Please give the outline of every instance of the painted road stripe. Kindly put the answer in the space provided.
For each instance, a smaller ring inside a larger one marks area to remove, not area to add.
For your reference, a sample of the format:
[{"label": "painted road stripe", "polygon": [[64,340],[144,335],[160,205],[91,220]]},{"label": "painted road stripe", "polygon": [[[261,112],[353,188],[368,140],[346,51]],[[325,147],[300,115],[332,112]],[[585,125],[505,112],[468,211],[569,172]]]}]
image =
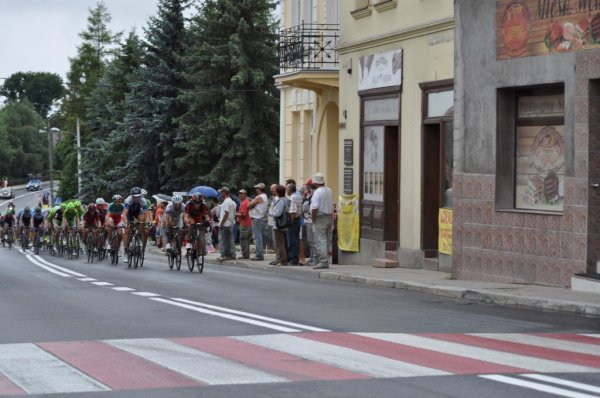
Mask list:
[{"label": "painted road stripe", "polygon": [[284,382],[286,379],[254,369],[226,359],[206,353],[163,339],[137,339],[135,340],[110,340],[106,342],[116,347],[190,377],[211,385],[230,384],[242,384],[265,383]]},{"label": "painted road stripe", "polygon": [[24,395],[27,393],[15,384],[8,378],[0,372],[0,396],[9,395]]},{"label": "painted road stripe", "polygon": [[87,277],[89,278],[82,278],[78,279],[79,281],[88,282],[95,281],[98,279]]},{"label": "painted road stripe", "polygon": [[[518,334],[512,334],[510,338],[506,338],[501,340],[485,337],[470,335],[448,334],[423,334],[423,336],[449,341],[461,344],[515,354],[531,356],[538,358],[544,358],[550,360],[557,360],[564,362],[585,366],[600,368],[600,356],[590,355],[574,352],[531,345],[514,342],[515,339],[522,338]],[[551,346],[551,341],[548,341],[548,346]],[[537,341],[532,336],[532,341]],[[523,339],[527,339],[526,336],[522,336]]]},{"label": "painted road stripe", "polygon": [[266,335],[242,337],[233,337],[236,339],[293,355],[334,366],[373,377],[403,377],[426,376],[448,375],[449,373],[387,358],[334,345],[313,341],[290,335],[279,335]]},{"label": "painted road stripe", "polygon": [[110,289],[113,289],[111,290],[120,291],[134,291],[135,289],[127,287],[114,287]]},{"label": "painted road stripe", "polygon": [[246,317],[257,319],[288,326],[300,329],[317,332],[329,332],[330,330],[318,328],[302,324],[290,322],[273,318],[250,313],[217,306],[184,299],[178,298],[173,298],[172,300],[206,308],[216,310],[216,311],[229,313],[239,315]]},{"label": "painted road stripe", "polygon": [[599,369],[533,357],[515,354],[489,349],[471,346],[447,341],[436,335],[431,335],[432,338],[407,334],[365,333],[360,333],[360,335],[412,346],[481,360],[488,361],[508,366],[527,369],[533,372],[552,372],[559,373],[588,372],[597,373]]},{"label": "painted road stripe", "polygon": [[491,339],[522,344],[530,346],[539,347],[555,350],[569,351],[574,353],[585,354],[591,356],[598,356],[596,360],[600,368],[600,346],[581,343],[573,341],[565,341],[549,338],[545,336],[538,336],[525,334],[511,333],[504,334],[494,333],[486,333],[484,334],[469,334],[472,336],[477,336]]},{"label": "painted road stripe", "polygon": [[90,283],[99,286],[114,286],[114,284],[112,283],[100,281],[96,281],[98,282],[92,282]]},{"label": "painted road stripe", "polygon": [[239,316],[231,314],[223,313],[198,307],[166,299],[160,298],[149,298],[152,300],[191,310],[197,312],[232,320],[250,324],[288,333],[295,332],[300,332],[300,329],[294,329],[262,321],[246,318]]},{"label": "painted road stripe", "polygon": [[598,387],[586,384],[558,378],[544,375],[536,374],[522,374],[521,376],[534,379],[540,381],[551,383],[568,387],[576,389],[600,394],[600,387]]},{"label": "painted road stripe", "polygon": [[131,294],[138,295],[144,297],[160,297],[160,295],[158,294],[153,293],[149,292],[134,292]]},{"label": "painted road stripe", "polygon": [[591,395],[573,391],[555,387],[544,384],[532,382],[516,378],[499,375],[481,375],[478,377],[498,382],[535,390],[550,394],[558,395],[571,398],[598,398],[598,395]]},{"label": "painted road stripe", "polygon": [[301,337],[325,343],[337,345],[393,359],[460,375],[467,374],[490,373],[524,373],[525,369],[501,365],[491,362],[468,358],[457,355],[447,354],[425,349],[412,347],[408,345],[394,343],[349,333],[302,333]]},{"label": "painted road stripe", "polygon": [[26,259],[28,260],[35,265],[48,271],[57,275],[64,277],[72,277],[69,274],[58,271],[51,267],[49,267],[45,265],[40,262],[34,257],[30,255],[25,255]]},{"label": "painted road stripe", "polygon": [[30,394],[44,394],[78,392],[109,391],[107,387],[32,344],[14,344],[0,346],[0,371],[4,374],[23,390]]},{"label": "painted road stripe", "polygon": [[69,274],[79,278],[84,278],[87,276],[82,274],[63,267],[57,265],[50,262],[39,256],[36,256],[35,259],[41,262],[46,265],[54,268],[58,270]]},{"label": "painted road stripe", "polygon": [[594,344],[600,344],[600,334],[580,334],[580,336],[583,336],[588,337],[594,339],[595,339],[596,343]]},{"label": "painted road stripe", "polygon": [[114,390],[137,389],[150,389],[184,387],[196,387],[202,385],[198,381],[192,380],[177,373],[100,341],[81,341],[79,342],[62,342],[37,344],[42,348],[101,382]]},{"label": "painted road stripe", "polygon": [[317,362],[307,360],[296,356],[226,337],[200,337],[196,338],[173,338],[172,341],[184,345],[225,358],[272,373],[293,381],[320,380],[344,380],[365,379],[369,377],[367,376]]}]

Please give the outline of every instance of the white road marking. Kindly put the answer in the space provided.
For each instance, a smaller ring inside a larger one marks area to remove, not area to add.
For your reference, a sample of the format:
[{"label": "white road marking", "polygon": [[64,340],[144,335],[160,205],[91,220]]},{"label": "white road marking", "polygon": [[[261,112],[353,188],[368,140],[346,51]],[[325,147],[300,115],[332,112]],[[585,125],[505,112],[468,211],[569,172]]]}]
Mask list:
[{"label": "white road marking", "polygon": [[544,375],[536,374],[523,374],[520,376],[531,378],[537,380],[573,388],[581,390],[600,394],[600,387],[598,387],[582,383],[562,379]]},{"label": "white road marking", "polygon": [[212,310],[205,309],[174,301],[166,299],[160,298],[151,298],[151,300],[164,303],[198,312],[219,317],[241,322],[263,327],[287,333],[296,332],[302,331],[298,329],[294,329],[265,322],[242,317],[231,314],[223,313]]},{"label": "white road marking", "polygon": [[588,344],[581,343],[538,336],[516,333],[508,333],[504,334],[496,333],[485,333],[481,334],[471,334],[470,335],[489,338],[497,340],[524,344],[537,347],[567,351],[584,354],[595,355],[600,356],[600,346],[595,346]]},{"label": "white road marking", "polygon": [[162,339],[150,339],[122,340],[108,340],[104,342],[121,349],[197,380],[213,385],[265,383],[283,382],[287,380],[278,376],[269,374],[242,364]]},{"label": "white road marking", "polygon": [[594,338],[599,339],[600,339],[600,334],[580,334],[580,335]]},{"label": "white road marking", "polygon": [[86,392],[97,391],[109,391],[109,388],[67,364],[33,344],[26,343],[23,344],[0,345],[0,372],[29,394],[40,394]]},{"label": "white road marking", "polygon": [[330,332],[330,330],[318,328],[302,324],[295,323],[250,313],[217,306],[193,301],[179,298],[173,298],[172,300],[205,308],[212,309],[217,311],[239,315],[250,318],[252,318],[280,324],[310,331],[321,332]]},{"label": "white road marking", "polygon": [[532,382],[512,377],[497,375],[481,375],[478,377],[502,383],[509,384],[550,394],[573,398],[598,398],[598,395],[591,395],[555,387],[539,383]]},{"label": "white road marking", "polygon": [[98,282],[92,282],[90,283],[99,286],[114,286],[114,284],[112,283],[100,281],[96,281]]},{"label": "white road marking", "polygon": [[64,277],[71,277],[71,275],[59,271],[45,265],[40,262],[34,257],[30,255],[25,255],[26,258],[32,263],[37,266],[57,275]]},{"label": "white road marking", "polygon": [[136,290],[128,287],[114,287],[110,289],[113,289],[111,290],[120,291],[132,291]]},{"label": "white road marking", "polygon": [[278,335],[241,336],[232,338],[249,343],[284,352],[304,358],[373,377],[385,378],[402,377],[429,376],[450,375],[451,373],[363,352],[352,349],[302,338],[291,335]]},{"label": "white road marking", "polygon": [[144,297],[160,297],[160,295],[158,294],[153,293],[149,292],[134,292],[131,294],[138,295]]},{"label": "white road marking", "polygon": [[43,258],[38,256],[34,257],[39,261],[49,266],[61,271],[72,275],[80,278],[84,278],[87,276],[82,274],[68,269],[49,262]]},{"label": "white road marking", "polygon": [[77,280],[81,281],[86,282],[96,281],[98,279],[87,277],[85,278],[81,278]]},{"label": "white road marking", "polygon": [[368,333],[358,333],[360,335],[401,344],[406,344],[411,346],[450,354],[463,356],[484,361],[530,370],[534,372],[557,373],[572,373],[576,372],[583,373],[597,373],[599,369],[535,357],[504,352],[457,343],[414,335],[404,334]]}]

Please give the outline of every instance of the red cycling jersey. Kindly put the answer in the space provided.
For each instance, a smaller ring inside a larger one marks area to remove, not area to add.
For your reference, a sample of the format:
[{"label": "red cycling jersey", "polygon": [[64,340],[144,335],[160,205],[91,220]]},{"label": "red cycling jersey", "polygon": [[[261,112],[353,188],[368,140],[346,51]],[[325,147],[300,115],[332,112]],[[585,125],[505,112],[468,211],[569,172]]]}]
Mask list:
[{"label": "red cycling jersey", "polygon": [[204,202],[195,202],[191,200],[186,203],[185,209],[185,214],[187,214],[197,223],[201,223],[205,220],[209,213],[207,206]]}]

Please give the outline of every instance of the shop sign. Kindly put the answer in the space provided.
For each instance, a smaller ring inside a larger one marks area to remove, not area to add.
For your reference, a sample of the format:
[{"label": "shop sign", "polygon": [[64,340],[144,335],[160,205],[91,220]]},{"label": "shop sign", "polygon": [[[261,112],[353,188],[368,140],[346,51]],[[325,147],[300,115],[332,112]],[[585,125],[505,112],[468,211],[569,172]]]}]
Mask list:
[{"label": "shop sign", "polygon": [[593,48],[600,48],[600,1],[596,0],[496,0],[496,16],[497,56],[498,60],[539,55]]},{"label": "shop sign", "polygon": [[352,166],[353,164],[353,139],[344,139],[344,165],[347,166]]},{"label": "shop sign", "polygon": [[400,112],[400,101],[399,97],[391,97],[393,98],[388,98],[369,100],[364,101],[364,122],[377,121],[383,121],[388,120],[395,121],[399,120]]},{"label": "shop sign", "polygon": [[402,73],[403,55],[402,48],[398,50],[359,57],[358,86],[359,91],[387,87],[401,86],[402,82]]},{"label": "shop sign", "polygon": [[547,117],[564,117],[564,95],[549,95],[547,96],[538,96],[520,97],[518,104],[518,118]]},{"label": "shop sign", "polygon": [[353,168],[344,168],[343,182],[344,184],[344,193],[347,194],[352,194],[353,192],[353,177],[354,179],[353,172]]},{"label": "shop sign", "polygon": [[338,248],[343,251],[354,252],[358,252],[359,250],[360,217],[359,210],[359,195],[356,194],[352,195],[339,195],[339,206],[337,223],[338,237]]},{"label": "shop sign", "polygon": [[452,255],[452,233],[453,213],[452,209],[448,208],[439,208],[439,226],[438,249],[439,253],[443,254]]}]

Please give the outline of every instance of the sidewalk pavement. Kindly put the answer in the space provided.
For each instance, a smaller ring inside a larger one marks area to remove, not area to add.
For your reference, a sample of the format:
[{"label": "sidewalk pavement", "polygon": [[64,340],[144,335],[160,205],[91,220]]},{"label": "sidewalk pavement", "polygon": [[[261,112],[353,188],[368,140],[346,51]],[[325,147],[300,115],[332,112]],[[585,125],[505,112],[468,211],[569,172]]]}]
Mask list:
[{"label": "sidewalk pavement", "polygon": [[[265,261],[251,261],[247,259],[240,259],[218,262],[219,253],[209,253],[205,259],[210,265],[217,264],[221,266],[233,266],[306,276],[322,279],[400,289],[447,297],[506,306],[571,313],[592,317],[600,317],[600,294],[574,291],[570,289],[535,285],[519,284],[493,283],[451,279],[450,273],[408,268],[378,268],[367,265],[344,265],[334,264],[328,269],[315,270],[308,266],[273,266],[268,263],[276,258],[274,254],[265,254]],[[156,254],[164,254],[153,246],[152,251]]]}]

